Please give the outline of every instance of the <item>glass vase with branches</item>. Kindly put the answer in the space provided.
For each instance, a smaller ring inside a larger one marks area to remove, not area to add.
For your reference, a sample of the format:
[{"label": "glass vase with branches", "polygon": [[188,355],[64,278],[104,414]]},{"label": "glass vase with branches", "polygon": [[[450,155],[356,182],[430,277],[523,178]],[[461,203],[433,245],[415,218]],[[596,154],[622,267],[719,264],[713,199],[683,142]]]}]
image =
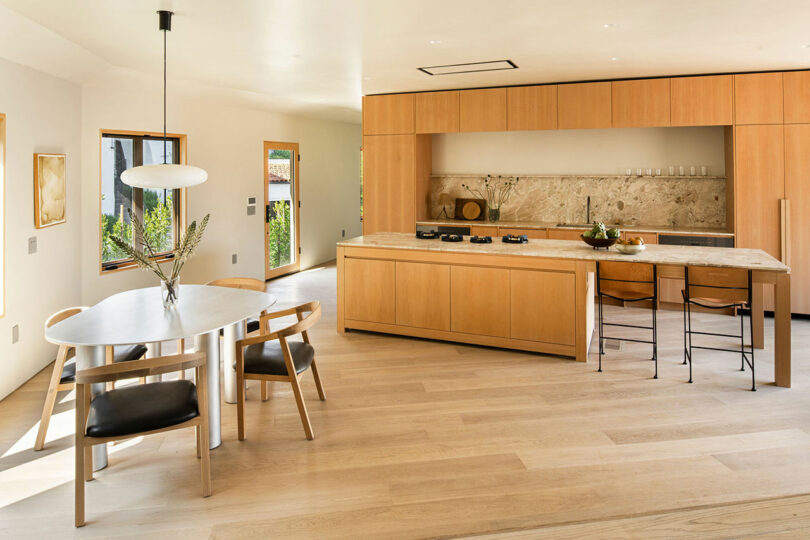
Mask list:
[{"label": "glass vase with branches", "polygon": [[463,188],[474,197],[486,200],[488,216],[489,221],[497,222],[500,218],[500,212],[501,206],[509,200],[512,194],[516,192],[520,177],[510,177],[497,176],[497,179],[489,174],[483,181],[483,186],[474,188],[466,184],[462,184]]}]

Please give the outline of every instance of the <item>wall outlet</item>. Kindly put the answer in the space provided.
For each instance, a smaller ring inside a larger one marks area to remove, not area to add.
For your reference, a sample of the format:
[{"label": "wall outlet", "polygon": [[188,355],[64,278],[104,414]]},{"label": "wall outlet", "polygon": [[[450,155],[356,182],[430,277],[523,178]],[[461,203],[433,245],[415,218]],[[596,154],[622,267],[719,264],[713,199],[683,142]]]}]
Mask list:
[{"label": "wall outlet", "polygon": [[233,254],[232,255],[232,264],[237,264],[237,254],[235,253]]},{"label": "wall outlet", "polygon": [[12,344],[16,344],[19,340],[19,325],[14,325],[12,328]]},{"label": "wall outlet", "polygon": [[344,229],[342,229],[342,234],[341,236],[345,238],[346,234],[346,230]]},{"label": "wall outlet", "polygon": [[29,254],[33,254],[37,252],[37,238],[38,237],[34,236],[28,238],[28,252]]}]

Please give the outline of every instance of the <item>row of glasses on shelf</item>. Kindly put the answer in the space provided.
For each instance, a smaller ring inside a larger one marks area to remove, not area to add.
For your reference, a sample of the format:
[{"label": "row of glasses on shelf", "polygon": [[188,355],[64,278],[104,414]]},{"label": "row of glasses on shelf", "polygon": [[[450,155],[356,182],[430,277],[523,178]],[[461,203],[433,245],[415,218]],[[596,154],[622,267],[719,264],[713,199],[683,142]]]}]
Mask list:
[{"label": "row of glasses on shelf", "polygon": [[[708,176],[708,166],[703,165],[699,166],[689,166],[688,168],[683,165],[679,166],[670,165],[667,170],[668,176],[682,176],[698,176]],[[634,175],[633,169],[628,167],[626,170],[626,176],[662,176],[663,172],[662,168],[636,168]]]}]

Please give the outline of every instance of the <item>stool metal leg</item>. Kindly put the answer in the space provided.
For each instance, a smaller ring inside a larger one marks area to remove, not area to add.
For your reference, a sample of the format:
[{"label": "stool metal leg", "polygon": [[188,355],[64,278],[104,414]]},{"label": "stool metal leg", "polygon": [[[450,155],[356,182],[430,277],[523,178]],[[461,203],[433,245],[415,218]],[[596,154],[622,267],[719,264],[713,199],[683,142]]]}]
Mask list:
[{"label": "stool metal leg", "polygon": [[741,366],[740,371],[745,371],[745,364],[746,356],[745,358],[744,327],[744,315],[740,309],[740,326],[741,348]]},{"label": "stool metal leg", "polygon": [[688,338],[688,344],[687,355],[689,367],[689,383],[693,383],[692,368],[692,341],[691,314],[691,305],[687,302],[686,306],[687,312],[687,316],[688,330],[687,334]]},{"label": "stool metal leg", "polygon": [[599,355],[598,372],[602,372],[602,357],[604,353],[604,341],[603,334],[604,336],[603,325],[603,299],[601,294],[599,294],[598,304],[599,314]]},{"label": "stool metal leg", "polygon": [[684,354],[683,365],[687,365],[687,303],[684,299],[683,306],[683,328],[684,334],[683,332],[684,342]]},{"label": "stool metal leg", "polygon": [[654,379],[658,379],[658,367],[657,344],[657,315],[656,304],[657,298],[652,301],[652,321],[653,343],[653,360],[655,364],[655,368]]},{"label": "stool metal leg", "polygon": [[751,343],[751,363],[752,387],[752,391],[756,391],[755,376],[755,349],[754,345],[753,322],[753,310],[749,310],[749,324]]}]

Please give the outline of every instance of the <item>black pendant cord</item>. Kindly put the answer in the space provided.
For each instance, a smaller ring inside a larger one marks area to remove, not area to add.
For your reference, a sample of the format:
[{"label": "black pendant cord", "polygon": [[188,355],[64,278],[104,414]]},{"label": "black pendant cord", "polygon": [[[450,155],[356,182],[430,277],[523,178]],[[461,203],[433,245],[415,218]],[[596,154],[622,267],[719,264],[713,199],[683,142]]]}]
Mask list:
[{"label": "black pendant cord", "polygon": [[167,81],[167,62],[166,58],[167,56],[166,52],[167,40],[167,31],[164,29],[164,52],[163,89],[163,101],[164,109],[163,113],[164,127],[163,131],[164,161],[164,165],[167,164],[167,135],[166,131],[167,119],[166,113],[167,107],[167,93],[166,89]]}]

